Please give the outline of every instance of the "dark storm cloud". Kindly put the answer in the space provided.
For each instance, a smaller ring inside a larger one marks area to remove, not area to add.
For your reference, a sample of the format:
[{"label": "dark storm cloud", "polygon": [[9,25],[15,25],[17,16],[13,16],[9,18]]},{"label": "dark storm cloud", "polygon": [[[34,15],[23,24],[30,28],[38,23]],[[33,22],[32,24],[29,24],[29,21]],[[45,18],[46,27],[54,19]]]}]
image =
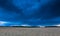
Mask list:
[{"label": "dark storm cloud", "polygon": [[[19,3],[17,6],[12,4],[13,1],[11,0],[0,0],[0,7],[1,7],[7,11],[5,11],[3,12],[7,14],[0,15],[1,16],[5,15],[5,16],[0,18],[1,19],[8,21],[15,21],[13,22],[17,21],[21,21],[26,24],[27,23],[28,24],[32,24],[30,25],[38,24],[36,25],[41,24],[42,26],[43,20],[46,24],[48,21],[47,20],[48,18],[48,20],[53,18],[60,17],[60,1],[56,0],[57,1],[53,0],[44,0],[46,1],[42,0],[37,0],[39,1],[35,0],[20,0],[22,1],[18,0],[21,2],[16,2],[15,4]],[[49,22],[55,23],[51,20]],[[28,20],[31,19],[32,21]],[[36,20],[37,19],[39,19],[41,20]],[[33,22],[34,18],[35,20],[35,22],[34,20]],[[19,5],[20,7],[18,7]],[[19,8],[21,7],[21,9]],[[46,21],[44,21],[45,19]],[[9,13],[11,14],[8,14]],[[20,14],[21,14],[21,15],[20,16]],[[57,18],[57,20],[58,20],[58,19]]]},{"label": "dark storm cloud", "polygon": [[22,9],[20,9],[12,4],[12,0],[0,0],[0,7],[4,8],[5,10],[12,11],[11,13],[14,12],[23,14],[22,13]]},{"label": "dark storm cloud", "polygon": [[60,17],[60,1],[56,0],[57,1],[53,1],[46,3],[45,3],[41,5],[39,6],[41,6],[34,15],[37,15],[35,17],[41,18],[44,19],[50,19],[58,17]]}]

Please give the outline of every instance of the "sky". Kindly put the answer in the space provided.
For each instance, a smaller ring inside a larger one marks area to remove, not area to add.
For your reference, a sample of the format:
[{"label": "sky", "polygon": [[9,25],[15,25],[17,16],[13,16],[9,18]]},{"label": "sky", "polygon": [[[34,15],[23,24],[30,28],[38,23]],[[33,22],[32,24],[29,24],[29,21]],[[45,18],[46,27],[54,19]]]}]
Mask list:
[{"label": "sky", "polygon": [[44,26],[57,25],[59,25],[60,23],[60,1],[58,0],[0,0],[0,26],[14,26],[12,25],[17,26],[19,25],[24,26],[28,26],[26,25],[31,26],[39,26],[37,25]]}]

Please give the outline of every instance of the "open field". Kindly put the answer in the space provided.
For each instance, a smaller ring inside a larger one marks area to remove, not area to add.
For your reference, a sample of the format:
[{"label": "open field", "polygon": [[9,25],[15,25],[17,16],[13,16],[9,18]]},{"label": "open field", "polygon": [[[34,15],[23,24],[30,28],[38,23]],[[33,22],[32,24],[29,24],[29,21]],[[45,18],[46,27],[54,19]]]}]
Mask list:
[{"label": "open field", "polygon": [[0,27],[0,36],[60,36],[60,28],[25,28],[13,27]]}]

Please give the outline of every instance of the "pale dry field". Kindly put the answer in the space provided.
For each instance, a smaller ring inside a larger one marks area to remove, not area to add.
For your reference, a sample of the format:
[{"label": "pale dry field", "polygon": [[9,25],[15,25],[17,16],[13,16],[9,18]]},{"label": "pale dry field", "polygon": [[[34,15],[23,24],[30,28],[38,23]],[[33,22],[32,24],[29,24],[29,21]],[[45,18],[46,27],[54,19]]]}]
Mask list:
[{"label": "pale dry field", "polygon": [[0,36],[60,36],[60,28],[25,28],[13,27],[0,27]]}]

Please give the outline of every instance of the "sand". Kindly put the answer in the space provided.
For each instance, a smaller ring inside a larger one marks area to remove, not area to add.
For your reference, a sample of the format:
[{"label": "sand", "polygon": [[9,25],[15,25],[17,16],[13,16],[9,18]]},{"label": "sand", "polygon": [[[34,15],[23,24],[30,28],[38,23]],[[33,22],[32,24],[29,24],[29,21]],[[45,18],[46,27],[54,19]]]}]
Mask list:
[{"label": "sand", "polygon": [[60,36],[60,28],[25,28],[13,27],[0,27],[0,36]]}]

